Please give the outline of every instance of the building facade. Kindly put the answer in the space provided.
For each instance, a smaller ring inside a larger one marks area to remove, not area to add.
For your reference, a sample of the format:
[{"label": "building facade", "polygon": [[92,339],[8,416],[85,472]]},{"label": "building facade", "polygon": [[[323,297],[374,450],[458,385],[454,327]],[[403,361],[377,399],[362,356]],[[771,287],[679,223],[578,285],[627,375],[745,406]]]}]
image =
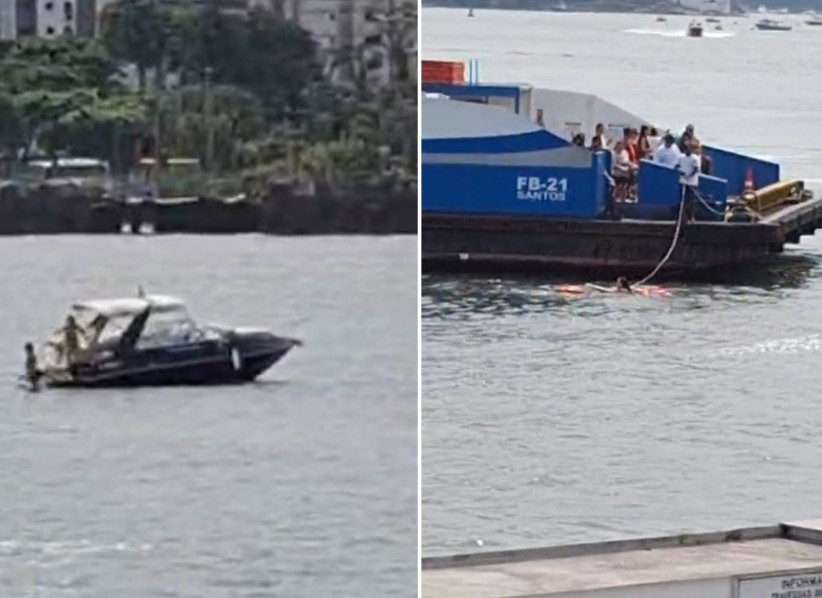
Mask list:
[{"label": "building facade", "polygon": [[345,80],[364,75],[369,85],[378,87],[387,84],[398,77],[397,66],[391,58],[399,49],[407,56],[409,72],[416,76],[417,39],[417,3],[412,0],[274,0],[274,4],[263,0],[257,1],[279,12],[311,34],[318,46],[318,51],[327,72],[334,80]]},{"label": "building facade", "polygon": [[22,37],[35,36],[45,38],[54,38],[67,35],[94,36],[96,29],[96,0],[0,0],[0,39],[8,40]]}]

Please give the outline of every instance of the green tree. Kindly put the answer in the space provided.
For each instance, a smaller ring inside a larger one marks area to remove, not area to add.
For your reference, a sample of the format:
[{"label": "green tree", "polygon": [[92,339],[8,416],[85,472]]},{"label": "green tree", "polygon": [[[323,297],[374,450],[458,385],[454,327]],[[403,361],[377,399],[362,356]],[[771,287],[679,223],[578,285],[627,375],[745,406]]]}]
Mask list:
[{"label": "green tree", "polygon": [[112,56],[135,65],[137,71],[140,91],[145,91],[148,70],[154,70],[156,77],[155,84],[158,89],[164,85],[165,66],[171,57],[171,50],[177,45],[173,39],[175,35],[176,16],[171,7],[158,0],[121,0],[106,7],[101,17],[102,38],[106,47]]},{"label": "green tree", "polygon": [[180,29],[174,34],[184,40],[178,59],[182,80],[188,84],[199,82],[207,68],[212,68],[214,82],[241,87],[257,96],[262,103],[268,120],[277,120],[298,108],[303,101],[306,89],[310,82],[319,76],[315,55],[315,45],[309,34],[291,23],[285,21],[271,11],[256,7],[246,14],[234,12],[222,12],[212,7],[191,12],[186,19],[181,17],[176,21]]},{"label": "green tree", "polygon": [[205,157],[204,152],[210,127],[214,138],[215,160],[219,170],[235,168],[239,165],[239,152],[242,145],[260,136],[265,130],[265,122],[262,104],[256,96],[241,88],[229,85],[217,85],[211,89],[212,116],[209,121],[205,116],[206,89],[201,85],[189,85],[164,95],[160,105],[164,144],[169,155]]}]

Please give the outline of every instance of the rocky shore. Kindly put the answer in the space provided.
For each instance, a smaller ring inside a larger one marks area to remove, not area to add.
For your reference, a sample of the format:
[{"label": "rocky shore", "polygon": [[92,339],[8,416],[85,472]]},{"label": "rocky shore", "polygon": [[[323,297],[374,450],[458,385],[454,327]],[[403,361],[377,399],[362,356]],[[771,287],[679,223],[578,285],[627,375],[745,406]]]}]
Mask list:
[{"label": "rocky shore", "polygon": [[224,200],[205,198],[172,199],[138,203],[129,203],[109,197],[100,190],[82,189],[72,185],[51,186],[45,185],[32,189],[8,185],[0,188],[0,235],[51,234],[108,234],[121,232],[125,225],[137,232],[142,224],[149,224],[155,233],[233,234],[254,232],[283,235],[354,234],[367,235],[416,234],[418,229],[418,204],[416,187],[371,187],[341,193],[328,188],[316,188],[310,193],[300,192],[288,185],[272,185],[265,197],[259,200],[246,199]]}]

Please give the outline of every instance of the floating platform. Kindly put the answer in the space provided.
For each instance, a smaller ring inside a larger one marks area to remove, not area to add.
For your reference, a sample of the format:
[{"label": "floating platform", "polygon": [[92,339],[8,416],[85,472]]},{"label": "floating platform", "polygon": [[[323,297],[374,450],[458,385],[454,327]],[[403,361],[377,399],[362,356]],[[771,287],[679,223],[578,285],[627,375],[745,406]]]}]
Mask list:
[{"label": "floating platform", "polygon": [[[643,275],[652,270],[670,247],[675,231],[675,221],[623,220],[619,221],[564,219],[550,217],[450,214],[424,214],[422,218],[422,258],[424,271],[488,270],[493,272],[527,268],[553,274],[583,271],[611,275]],[[740,265],[783,251],[786,244],[798,244],[802,235],[811,235],[822,226],[822,197],[778,208],[755,223],[698,221],[684,225],[676,247],[661,273],[669,276],[688,275]]]},{"label": "floating platform", "polygon": [[422,559],[422,598],[531,598],[555,596],[560,597],[656,598],[662,596],[681,598],[814,598],[822,596],[822,519],[719,532],[519,550],[480,553]]}]

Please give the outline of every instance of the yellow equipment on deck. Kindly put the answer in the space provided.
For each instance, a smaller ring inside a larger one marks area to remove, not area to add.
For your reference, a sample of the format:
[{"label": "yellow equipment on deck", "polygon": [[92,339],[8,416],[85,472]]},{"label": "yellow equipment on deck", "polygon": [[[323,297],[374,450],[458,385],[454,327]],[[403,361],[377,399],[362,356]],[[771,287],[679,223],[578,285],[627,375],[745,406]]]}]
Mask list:
[{"label": "yellow equipment on deck", "polygon": [[743,192],[742,197],[747,207],[761,214],[767,213],[785,204],[797,203],[806,198],[804,186],[804,182],[800,180],[794,179],[793,180],[781,181],[772,184],[757,190]]}]

